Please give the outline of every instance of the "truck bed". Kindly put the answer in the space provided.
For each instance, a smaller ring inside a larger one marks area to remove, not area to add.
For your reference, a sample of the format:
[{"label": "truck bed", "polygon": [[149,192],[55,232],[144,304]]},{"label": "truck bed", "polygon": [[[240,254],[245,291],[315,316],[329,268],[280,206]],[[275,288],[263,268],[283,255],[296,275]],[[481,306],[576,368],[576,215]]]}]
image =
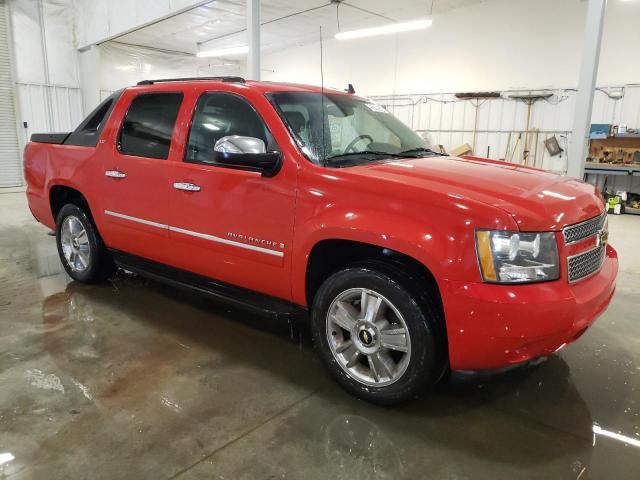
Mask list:
[{"label": "truck bed", "polygon": [[71,132],[64,133],[35,133],[31,135],[30,141],[40,143],[59,144],[63,144],[67,138],[71,135]]}]

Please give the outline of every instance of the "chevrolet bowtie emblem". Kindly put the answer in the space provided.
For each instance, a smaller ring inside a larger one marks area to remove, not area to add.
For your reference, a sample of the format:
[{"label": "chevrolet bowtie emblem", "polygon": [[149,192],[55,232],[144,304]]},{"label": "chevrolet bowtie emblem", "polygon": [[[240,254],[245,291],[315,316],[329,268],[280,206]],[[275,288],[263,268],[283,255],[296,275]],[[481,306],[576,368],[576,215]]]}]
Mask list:
[{"label": "chevrolet bowtie emblem", "polygon": [[363,329],[360,333],[360,339],[364,345],[369,345],[371,342],[371,336],[368,331],[364,330]]},{"label": "chevrolet bowtie emblem", "polygon": [[596,241],[597,247],[603,246],[607,246],[606,245],[608,241],[608,230],[598,230],[597,234],[596,235]]}]

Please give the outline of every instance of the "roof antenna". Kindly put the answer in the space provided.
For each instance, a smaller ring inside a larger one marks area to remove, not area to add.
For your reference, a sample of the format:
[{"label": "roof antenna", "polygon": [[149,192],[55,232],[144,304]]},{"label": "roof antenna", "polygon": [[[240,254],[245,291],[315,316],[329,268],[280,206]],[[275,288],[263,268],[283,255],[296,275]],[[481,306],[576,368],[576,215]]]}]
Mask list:
[{"label": "roof antenna", "polygon": [[326,150],[325,117],[325,101],[324,84],[323,61],[323,47],[322,28],[321,24],[319,28],[320,42],[320,62],[321,84],[321,112],[322,134],[322,149],[321,147],[322,156],[321,161],[323,165],[326,163]]},{"label": "roof antenna", "polygon": [[355,94],[356,92],[354,87],[353,84],[349,83],[348,86],[348,87],[345,91],[350,94]]}]

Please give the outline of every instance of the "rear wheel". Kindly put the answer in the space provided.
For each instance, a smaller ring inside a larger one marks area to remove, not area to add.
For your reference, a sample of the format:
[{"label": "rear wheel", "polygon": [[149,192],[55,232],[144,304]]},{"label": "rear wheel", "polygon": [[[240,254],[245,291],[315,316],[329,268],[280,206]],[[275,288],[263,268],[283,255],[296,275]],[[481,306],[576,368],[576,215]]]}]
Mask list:
[{"label": "rear wheel", "polygon": [[66,204],[61,209],[58,215],[56,225],[56,241],[59,255],[64,268],[70,277],[77,281],[87,283],[96,283],[104,280],[115,273],[115,266],[107,250],[99,236],[91,218],[80,208],[73,204]]},{"label": "rear wheel", "polygon": [[440,322],[436,306],[431,304],[428,297],[419,295],[408,289],[409,281],[402,273],[381,265],[376,267],[356,267],[337,272],[325,281],[315,297],[312,314],[312,325],[314,341],[323,362],[337,381],[348,391],[365,400],[384,405],[390,405],[410,401],[438,380],[443,368],[443,363],[436,322]]}]

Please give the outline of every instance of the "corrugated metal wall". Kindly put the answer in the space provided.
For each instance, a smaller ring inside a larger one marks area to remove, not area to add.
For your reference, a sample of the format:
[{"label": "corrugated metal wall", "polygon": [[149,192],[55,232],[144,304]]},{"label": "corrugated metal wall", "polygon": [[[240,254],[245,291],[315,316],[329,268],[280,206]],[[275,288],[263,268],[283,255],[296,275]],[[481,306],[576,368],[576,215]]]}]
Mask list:
[{"label": "corrugated metal wall", "polygon": [[[568,151],[574,112],[575,88],[546,91],[553,94],[550,98],[536,102],[531,108],[531,115],[527,132],[528,104],[509,98],[513,95],[537,93],[523,90],[502,92],[502,98],[481,100],[460,100],[450,93],[402,95],[373,97],[377,101],[415,130],[422,133],[432,145],[442,145],[449,150],[466,143],[473,146],[476,155],[499,159],[506,159],[516,163],[525,163],[523,151],[526,139],[529,153],[526,164],[562,173],[566,173],[566,155],[550,158],[544,147],[544,140],[553,135],[557,137],[562,148]],[[605,123],[622,124],[640,128],[640,85],[625,85],[627,86],[601,88],[595,93],[592,123]],[[613,98],[617,92],[624,96],[617,100]]]},{"label": "corrugated metal wall", "polygon": [[0,0],[0,187],[8,187],[19,186],[23,183],[19,143],[17,139],[14,90],[10,57],[9,27],[8,12],[5,0]]},{"label": "corrugated metal wall", "polygon": [[[14,122],[12,131],[17,138],[18,147],[17,164],[20,176],[18,185],[22,183],[22,151],[31,134],[38,132],[61,132],[70,131],[76,127],[83,117],[77,58],[78,53],[73,45],[73,0],[0,0],[8,9],[4,11],[8,16],[7,27],[11,27],[11,50],[15,82],[12,86],[16,101],[14,114],[19,122]],[[5,176],[0,173],[0,184],[6,185]]]},{"label": "corrugated metal wall", "polygon": [[21,143],[25,144],[32,133],[51,132],[70,132],[83,120],[82,109],[82,100],[80,88],[37,84],[17,83],[20,111],[20,117],[23,122],[27,122],[27,128],[23,128]]}]

